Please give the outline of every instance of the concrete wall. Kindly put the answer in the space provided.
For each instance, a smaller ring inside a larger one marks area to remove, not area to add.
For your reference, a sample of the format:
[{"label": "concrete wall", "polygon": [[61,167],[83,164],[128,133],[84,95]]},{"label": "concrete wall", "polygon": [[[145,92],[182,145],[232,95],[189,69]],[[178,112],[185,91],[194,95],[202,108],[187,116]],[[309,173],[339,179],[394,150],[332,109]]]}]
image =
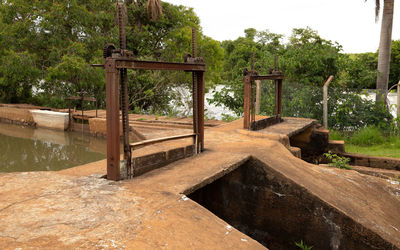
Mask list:
[{"label": "concrete wall", "polygon": [[270,249],[297,249],[294,243],[303,240],[308,246],[314,246],[313,249],[397,249],[394,245],[384,240],[380,236],[356,222],[341,212],[310,193],[306,189],[291,181],[259,161],[253,158],[239,168],[210,184],[189,195],[190,198],[199,203],[234,227],[251,237]]},{"label": "concrete wall", "polygon": [[301,153],[302,159],[309,162],[313,162],[315,159],[320,157],[324,153],[328,151],[329,143],[329,131],[325,129],[321,128],[315,128],[311,127],[303,132],[297,135],[290,137],[290,146],[297,147],[301,149]]},{"label": "concrete wall", "polygon": [[0,121],[2,122],[15,123],[15,124],[28,125],[32,126],[35,124],[32,116],[29,110],[29,109],[16,108],[12,107],[0,106]]},{"label": "concrete wall", "polygon": [[190,145],[188,146],[180,147],[143,156],[137,157],[132,158],[132,166],[135,172],[135,177],[145,173],[158,168],[165,166],[170,163],[190,156],[194,155],[195,151],[194,145]]},{"label": "concrete wall", "polygon": [[400,171],[400,159],[396,158],[385,157],[381,157],[351,153],[339,153],[339,155],[350,158],[350,164],[352,165],[369,167],[374,168],[386,169],[391,170],[395,170]]}]

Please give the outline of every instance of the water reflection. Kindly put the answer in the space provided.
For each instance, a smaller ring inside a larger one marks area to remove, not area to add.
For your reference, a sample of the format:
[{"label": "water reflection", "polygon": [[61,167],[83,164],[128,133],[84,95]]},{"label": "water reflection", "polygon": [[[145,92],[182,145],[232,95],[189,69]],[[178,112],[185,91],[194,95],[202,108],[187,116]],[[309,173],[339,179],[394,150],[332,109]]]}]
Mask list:
[{"label": "water reflection", "polygon": [[0,123],[0,172],[37,171],[59,170],[76,166],[103,159],[105,158],[106,150],[106,140],[79,133],[73,132],[70,133],[44,129],[36,129],[13,125]]}]

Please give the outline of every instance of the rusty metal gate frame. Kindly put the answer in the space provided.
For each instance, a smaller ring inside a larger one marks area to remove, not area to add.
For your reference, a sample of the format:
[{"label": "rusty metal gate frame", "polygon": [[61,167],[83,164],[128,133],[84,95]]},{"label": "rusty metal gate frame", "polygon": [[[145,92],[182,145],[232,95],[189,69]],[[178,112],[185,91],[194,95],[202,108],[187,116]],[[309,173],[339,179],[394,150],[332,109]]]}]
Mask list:
[{"label": "rusty metal gate frame", "polygon": [[83,124],[84,113],[84,109],[83,102],[86,101],[94,102],[95,103],[96,113],[95,117],[97,118],[98,116],[98,106],[96,98],[92,97],[86,97],[84,96],[85,92],[79,92],[77,93],[81,95],[79,96],[70,96],[66,98],[68,101],[68,109],[69,119],[68,130],[71,131],[72,131],[72,123],[73,115],[71,112],[71,101],[74,100],[80,100],[81,104],[81,118]]},{"label": "rusty metal gate frame", "polygon": [[[155,70],[178,71],[192,72],[193,84],[193,133],[150,140],[129,144],[130,150],[138,146],[143,146],[165,141],[193,137],[193,143],[195,147],[195,154],[200,153],[204,148],[204,103],[205,81],[205,75],[206,67],[202,59],[197,57],[197,43],[196,30],[192,29],[192,55],[188,54],[185,58],[185,62],[181,63],[150,61],[142,61],[134,59],[131,52],[124,49],[116,50],[109,50],[110,54],[105,59],[105,65],[92,65],[95,66],[101,66],[105,68],[106,74],[106,98],[107,132],[107,179],[116,181],[121,179],[120,166],[120,105],[120,98],[119,94],[120,88],[120,72],[127,69],[140,70]],[[124,154],[124,159],[128,166],[126,171],[129,171],[132,159],[131,155]],[[127,128],[129,132],[129,125]]]},{"label": "rusty metal gate frame", "polygon": [[[277,57],[275,57],[275,68],[271,72],[271,74],[265,75],[258,75],[258,72],[254,70],[254,53],[251,56],[251,69],[249,72],[246,68],[244,71],[244,117],[243,128],[250,130],[259,130],[282,121],[282,86],[284,77],[283,73],[278,70],[277,61]],[[270,80],[274,81],[275,85],[275,100],[274,115],[270,117],[257,121],[255,119],[255,86],[254,82],[257,80]]]}]

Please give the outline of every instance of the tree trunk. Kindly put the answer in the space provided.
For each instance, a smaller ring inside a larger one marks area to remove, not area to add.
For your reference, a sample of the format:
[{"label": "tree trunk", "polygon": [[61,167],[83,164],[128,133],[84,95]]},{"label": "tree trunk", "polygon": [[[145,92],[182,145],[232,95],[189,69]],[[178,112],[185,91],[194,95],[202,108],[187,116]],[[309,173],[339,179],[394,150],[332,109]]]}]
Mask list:
[{"label": "tree trunk", "polygon": [[394,8],[394,0],[384,0],[384,5],[383,10],[381,30],[380,39],[379,49],[378,64],[378,73],[376,85],[377,92],[376,97],[377,102],[386,102],[386,100],[388,85],[390,66],[391,41],[392,35],[393,12]]}]

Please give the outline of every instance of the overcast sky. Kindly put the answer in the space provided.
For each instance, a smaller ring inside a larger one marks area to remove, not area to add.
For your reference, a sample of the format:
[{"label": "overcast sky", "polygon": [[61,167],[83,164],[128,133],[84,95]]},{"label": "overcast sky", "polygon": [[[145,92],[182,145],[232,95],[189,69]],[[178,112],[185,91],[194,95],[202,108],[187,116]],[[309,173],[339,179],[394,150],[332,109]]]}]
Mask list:
[{"label": "overcast sky", "polygon": [[[251,27],[259,30],[263,30],[267,29],[275,33],[279,33],[289,37],[293,28],[304,28],[308,26],[317,31],[322,38],[334,41],[336,41],[343,46],[343,52],[350,53],[375,52],[378,49],[381,19],[375,24],[375,0],[336,0],[280,0],[276,1],[264,0],[249,0],[245,1],[231,0],[162,0],[170,3],[192,7],[200,19],[204,34],[217,40],[233,40],[240,36],[244,35],[243,30]],[[400,10],[400,1],[395,1],[395,8],[394,15],[392,40],[400,39],[400,15],[397,15]]]}]

